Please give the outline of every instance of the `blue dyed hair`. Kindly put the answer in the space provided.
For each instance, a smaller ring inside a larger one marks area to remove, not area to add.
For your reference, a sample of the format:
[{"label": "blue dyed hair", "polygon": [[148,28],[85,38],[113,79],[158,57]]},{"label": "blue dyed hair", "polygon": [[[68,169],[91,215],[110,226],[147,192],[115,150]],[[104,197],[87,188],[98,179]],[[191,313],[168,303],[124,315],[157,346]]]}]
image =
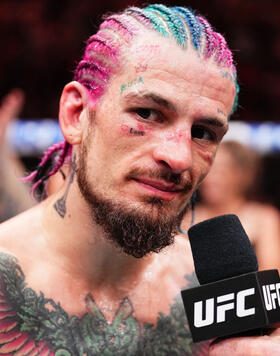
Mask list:
[{"label": "blue dyed hair", "polygon": [[[87,88],[92,98],[96,100],[102,96],[111,76],[116,70],[119,64],[120,47],[130,42],[135,35],[138,28],[142,25],[147,28],[154,30],[164,37],[168,38],[173,37],[178,45],[184,49],[188,48],[189,44],[205,58],[214,58],[215,62],[222,67],[228,68],[233,74],[236,90],[235,100],[232,112],[237,108],[239,88],[236,78],[236,70],[233,61],[232,54],[228,47],[224,38],[221,34],[215,32],[205,18],[196,15],[194,11],[188,8],[182,7],[170,7],[160,4],[154,4],[143,8],[131,7],[119,14],[115,14],[108,16],[100,26],[98,32],[88,39],[84,55],[82,59],[78,64],[75,70],[74,80],[78,81]],[[48,149],[42,159],[37,169],[24,179],[30,180],[34,183],[33,190],[59,170],[68,156],[71,155],[72,149],[71,145],[65,141],[65,142],[57,144]],[[47,172],[48,161],[60,151],[60,155],[54,168]]]}]

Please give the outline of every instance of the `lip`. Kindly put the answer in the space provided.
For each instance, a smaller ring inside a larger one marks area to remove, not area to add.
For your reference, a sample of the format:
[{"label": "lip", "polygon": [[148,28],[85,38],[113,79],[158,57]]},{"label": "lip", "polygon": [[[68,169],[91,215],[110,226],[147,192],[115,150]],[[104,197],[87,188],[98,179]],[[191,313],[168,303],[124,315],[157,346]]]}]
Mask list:
[{"label": "lip", "polygon": [[170,185],[165,184],[159,181],[151,180],[150,179],[139,178],[133,180],[140,185],[143,188],[147,190],[157,197],[164,200],[169,201],[173,200],[178,194],[181,190],[175,185],[174,184]]}]

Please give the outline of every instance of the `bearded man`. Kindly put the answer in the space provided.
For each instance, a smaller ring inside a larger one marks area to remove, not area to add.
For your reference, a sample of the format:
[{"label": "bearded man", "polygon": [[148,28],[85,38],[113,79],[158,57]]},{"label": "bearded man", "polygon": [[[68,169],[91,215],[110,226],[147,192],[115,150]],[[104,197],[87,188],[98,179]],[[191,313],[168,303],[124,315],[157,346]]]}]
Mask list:
[{"label": "bearded man", "polygon": [[[183,217],[189,207],[192,195],[211,167],[217,148],[228,127],[228,120],[236,104],[237,92],[236,73],[231,54],[223,37],[214,31],[207,21],[187,8],[151,5],[145,8],[129,8],[119,14],[109,15],[100,26],[98,32],[88,40],[83,58],[77,65],[74,80],[65,86],[60,99],[59,120],[65,141],[50,148],[45,154],[37,169],[27,179],[34,181],[33,191],[58,171],[67,157],[71,159],[72,168],[63,188],[30,210],[2,224],[0,231],[1,251],[1,285],[0,355],[208,355],[208,344],[192,344],[179,290],[193,284],[193,264],[188,238],[175,235]],[[232,355],[231,341],[212,346],[212,355]],[[61,153],[54,167],[50,169],[48,163],[57,152]],[[248,346],[246,356],[251,355],[251,339],[240,340]],[[243,344],[235,355],[243,355]]]}]

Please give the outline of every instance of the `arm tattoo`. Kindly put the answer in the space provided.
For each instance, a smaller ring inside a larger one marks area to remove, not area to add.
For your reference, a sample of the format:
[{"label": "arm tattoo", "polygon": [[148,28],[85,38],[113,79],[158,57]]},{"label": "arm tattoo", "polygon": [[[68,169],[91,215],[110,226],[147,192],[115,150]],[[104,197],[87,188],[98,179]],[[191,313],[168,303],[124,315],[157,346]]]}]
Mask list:
[{"label": "arm tattoo", "polygon": [[76,155],[74,155],[72,164],[72,168],[69,181],[67,187],[63,196],[55,202],[54,207],[57,212],[60,216],[62,218],[64,218],[66,214],[66,200],[69,192],[70,186],[73,182],[74,178],[74,175],[76,171]]},{"label": "arm tattoo", "polygon": [[[112,323],[108,322],[99,308],[92,295],[88,294],[85,300],[86,312],[83,316],[69,316],[59,304],[50,299],[46,298],[41,291],[39,295],[26,285],[24,274],[16,259],[6,254],[1,253],[0,258],[0,355],[6,355],[75,356],[99,356],[103,355],[112,356],[122,355],[129,356],[165,356],[174,355],[185,356],[189,355],[196,356],[208,356],[208,343],[193,344],[190,335],[182,303],[178,294],[171,306],[169,315],[159,313],[156,325],[142,323],[134,317],[134,308],[129,298],[124,298],[120,303]],[[185,279],[193,279],[191,275]]]}]

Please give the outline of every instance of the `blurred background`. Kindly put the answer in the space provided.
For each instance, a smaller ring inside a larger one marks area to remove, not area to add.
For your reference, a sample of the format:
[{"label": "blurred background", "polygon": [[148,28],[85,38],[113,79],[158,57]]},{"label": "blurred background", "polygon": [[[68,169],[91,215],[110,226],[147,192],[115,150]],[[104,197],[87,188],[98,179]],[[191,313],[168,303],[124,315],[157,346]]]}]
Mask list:
[{"label": "blurred background", "polygon": [[[49,144],[61,138],[56,122],[60,94],[64,85],[72,79],[75,64],[82,55],[85,40],[95,32],[101,20],[102,14],[123,9],[129,5],[140,5],[145,3],[137,1],[113,0],[109,1],[75,0],[0,0],[0,39],[1,43],[0,72],[0,100],[13,88],[21,88],[25,96],[24,105],[12,127],[8,132],[7,136],[27,170],[32,170],[38,162],[39,155]],[[183,5],[196,9],[214,25],[217,31],[224,34],[233,52],[237,65],[240,90],[239,109],[232,119],[232,131],[230,138],[237,137],[257,149],[263,157],[263,167],[261,177],[259,177],[259,196],[266,201],[280,208],[279,178],[280,174],[280,0],[194,0],[178,1],[161,1],[168,5]]]}]

